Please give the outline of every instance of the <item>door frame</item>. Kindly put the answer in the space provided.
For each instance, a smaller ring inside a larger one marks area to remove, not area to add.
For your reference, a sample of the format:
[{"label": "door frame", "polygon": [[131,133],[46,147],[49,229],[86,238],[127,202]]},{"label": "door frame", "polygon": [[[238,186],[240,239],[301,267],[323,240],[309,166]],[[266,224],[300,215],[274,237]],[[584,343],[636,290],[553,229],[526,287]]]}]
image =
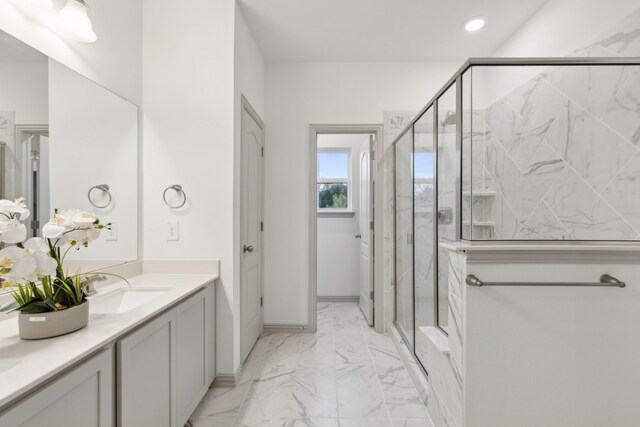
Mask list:
[{"label": "door frame", "polygon": [[[264,193],[265,187],[264,183],[265,169],[264,155],[265,137],[266,136],[264,123],[244,95],[241,95],[240,126],[240,212],[239,243],[238,247],[239,259],[239,276],[240,313],[240,358],[243,359],[243,340],[244,336],[243,299],[244,294],[243,277],[243,265],[244,261],[242,249],[242,244],[243,227],[242,220],[245,207],[243,203],[243,189],[242,182],[244,174],[242,163],[243,150],[242,137],[244,126],[243,112],[246,111],[256,122],[262,131],[263,138],[262,143],[263,154],[261,158],[262,165],[260,178],[261,182],[261,190],[262,194],[260,210],[260,216],[264,221]],[[262,244],[260,258],[260,295],[263,299],[264,291],[264,236],[262,233],[261,238]],[[264,329],[264,308],[261,304],[261,310],[262,324]],[[241,367],[245,361],[241,360]]]},{"label": "door frame", "polygon": [[317,201],[316,197],[317,185],[317,135],[322,134],[375,134],[373,169],[369,172],[375,177],[374,196],[374,269],[374,323],[375,331],[383,332],[383,311],[384,293],[382,283],[382,278],[383,212],[383,193],[384,175],[381,167],[383,154],[383,125],[379,124],[348,125],[332,124],[310,124],[309,129],[309,200],[308,208],[309,218],[309,270],[308,303],[308,331],[312,333],[317,332]]},{"label": "door frame", "polygon": [[6,195],[6,192],[10,190],[13,194],[17,194],[22,184],[23,172],[26,166],[22,161],[22,157],[18,154],[22,152],[22,145],[27,134],[36,134],[49,136],[49,125],[14,125],[14,148],[13,146],[14,155],[18,160],[14,167],[13,174],[18,178],[13,181],[13,188],[9,189],[5,188],[5,184],[6,180],[2,176],[2,182],[3,194]]}]

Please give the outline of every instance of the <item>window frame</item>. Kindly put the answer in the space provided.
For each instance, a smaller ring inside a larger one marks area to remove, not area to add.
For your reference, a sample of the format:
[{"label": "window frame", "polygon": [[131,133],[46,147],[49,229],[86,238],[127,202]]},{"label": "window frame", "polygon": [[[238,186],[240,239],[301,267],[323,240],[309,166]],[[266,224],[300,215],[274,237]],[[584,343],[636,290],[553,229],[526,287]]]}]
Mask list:
[{"label": "window frame", "polygon": [[[414,165],[413,184],[413,193],[415,198],[415,188],[416,184],[431,184],[434,190],[433,198],[436,198],[435,189],[435,175],[430,178],[419,178],[415,176],[415,167]],[[421,153],[431,154],[433,157],[432,161],[433,161],[435,167],[435,150],[431,149],[431,150],[422,148],[424,149],[415,150],[413,154],[414,160],[416,154]],[[430,207],[422,208],[415,208],[414,206],[414,211],[418,213],[424,213],[422,214],[430,213],[433,211],[435,204],[435,200]],[[436,173],[434,169],[434,175]]]},{"label": "window frame", "polygon": [[[353,208],[352,193],[352,149],[347,147],[318,147],[316,155],[316,208],[318,213],[349,213],[354,212]],[[332,153],[347,154],[347,178],[319,178],[320,164],[320,154],[328,154]],[[343,208],[320,208],[320,193],[318,189],[320,184],[347,184],[347,207]]]}]

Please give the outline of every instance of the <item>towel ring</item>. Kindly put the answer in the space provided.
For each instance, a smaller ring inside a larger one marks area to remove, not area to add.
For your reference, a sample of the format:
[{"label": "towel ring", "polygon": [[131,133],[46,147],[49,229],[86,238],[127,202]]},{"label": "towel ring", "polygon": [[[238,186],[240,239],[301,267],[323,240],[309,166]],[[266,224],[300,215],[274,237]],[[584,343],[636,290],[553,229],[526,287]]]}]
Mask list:
[{"label": "towel ring", "polygon": [[[111,204],[112,200],[112,196],[109,190],[110,190],[110,186],[106,184],[102,184],[91,187],[88,192],[87,195],[89,201],[94,207],[102,209],[107,207]],[[91,195],[94,190],[100,190],[108,196],[108,200],[106,204],[102,205],[96,204],[92,199]]]},{"label": "towel ring", "polygon": [[[186,204],[187,200],[187,198],[186,194],[182,188],[182,186],[178,184],[176,184],[168,187],[164,190],[163,195],[163,199],[165,203],[168,206],[173,209],[178,209],[182,207]],[[178,193],[182,195],[182,199],[183,199],[181,203],[177,205],[171,205],[167,199],[167,193],[169,190],[173,190]]]}]

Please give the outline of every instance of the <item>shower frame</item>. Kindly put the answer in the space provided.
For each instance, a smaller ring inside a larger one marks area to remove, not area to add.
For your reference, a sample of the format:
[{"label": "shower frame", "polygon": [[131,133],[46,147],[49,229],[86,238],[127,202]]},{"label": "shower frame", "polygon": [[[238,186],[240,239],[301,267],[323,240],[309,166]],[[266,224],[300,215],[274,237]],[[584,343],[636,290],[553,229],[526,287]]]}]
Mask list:
[{"label": "shower frame", "polygon": [[[463,141],[463,75],[474,67],[547,66],[640,66],[640,58],[632,57],[594,57],[584,58],[524,57],[522,58],[469,58],[438,91],[397,136],[392,143],[394,171],[394,198],[393,221],[394,250],[393,267],[394,303],[394,314],[393,323],[405,342],[410,345],[411,354],[426,375],[429,373],[416,354],[416,328],[415,255],[415,239],[412,242],[412,250],[413,278],[411,286],[413,318],[413,324],[411,330],[413,336],[410,341],[397,321],[397,287],[398,283],[397,270],[397,211],[396,207],[397,187],[396,171],[397,167],[396,145],[408,132],[412,132],[412,153],[415,153],[415,125],[433,106],[433,143],[435,160],[433,198],[435,216],[433,221],[434,231],[433,257],[434,295],[434,326],[447,337],[449,334],[439,325],[438,316],[439,311],[438,286],[438,253],[439,241],[437,215],[438,208],[438,100],[452,87],[456,87],[456,126],[455,183],[456,193],[454,221],[455,225],[455,241],[472,245],[474,241],[487,244],[487,240],[473,240],[473,233],[470,240],[462,237],[463,214],[461,210],[463,193],[461,186],[462,181],[463,161],[462,151]],[[492,245],[505,245],[514,244],[532,246],[540,244],[541,240],[489,240]],[[572,240],[570,241],[552,241],[556,244],[570,245],[579,242],[585,244],[597,244],[603,241],[585,240]],[[415,216],[412,215],[412,235],[415,237]],[[415,212],[415,205],[412,199],[412,212]],[[413,188],[415,188],[415,179],[412,175]],[[473,217],[470,222],[473,226]]]}]

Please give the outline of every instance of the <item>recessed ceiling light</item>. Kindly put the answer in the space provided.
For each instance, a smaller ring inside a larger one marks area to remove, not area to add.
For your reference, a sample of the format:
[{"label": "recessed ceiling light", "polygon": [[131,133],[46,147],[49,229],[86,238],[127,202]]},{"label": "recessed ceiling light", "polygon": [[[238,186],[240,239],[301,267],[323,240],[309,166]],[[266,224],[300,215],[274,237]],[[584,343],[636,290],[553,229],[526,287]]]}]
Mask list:
[{"label": "recessed ceiling light", "polygon": [[483,27],[485,26],[487,20],[483,17],[475,17],[466,21],[465,25],[464,26],[465,30],[469,32],[474,32],[479,30]]}]

